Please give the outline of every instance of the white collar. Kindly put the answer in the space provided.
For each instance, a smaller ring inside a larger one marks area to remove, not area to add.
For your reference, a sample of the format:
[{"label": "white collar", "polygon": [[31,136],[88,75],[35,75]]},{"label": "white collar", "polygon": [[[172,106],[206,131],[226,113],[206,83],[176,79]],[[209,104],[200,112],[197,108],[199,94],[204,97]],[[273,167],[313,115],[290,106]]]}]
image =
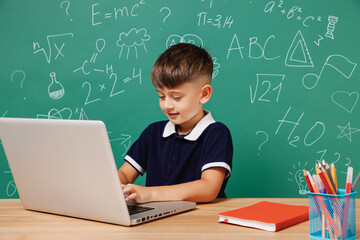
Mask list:
[{"label": "white collar", "polygon": [[[184,139],[192,141],[196,141],[198,138],[202,133],[210,124],[215,123],[215,121],[212,116],[210,112],[206,111],[206,115],[199,121],[189,134],[184,137]],[[163,136],[164,138],[168,137],[176,132],[175,124],[174,124],[169,121],[166,125],[163,132]]]}]

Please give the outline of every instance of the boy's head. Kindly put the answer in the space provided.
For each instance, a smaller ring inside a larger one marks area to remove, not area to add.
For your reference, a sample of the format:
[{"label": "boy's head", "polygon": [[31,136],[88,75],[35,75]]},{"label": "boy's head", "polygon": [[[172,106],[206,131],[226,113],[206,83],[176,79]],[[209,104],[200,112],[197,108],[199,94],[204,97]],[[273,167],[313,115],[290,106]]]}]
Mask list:
[{"label": "boy's head", "polygon": [[151,73],[152,84],[157,88],[167,88],[171,89],[184,83],[193,83],[201,85],[208,84],[210,85],[213,71],[213,62],[211,56],[204,49],[188,43],[179,43],[172,46],[160,55],[153,67]]},{"label": "boy's head", "polygon": [[211,56],[203,49],[190,44],[180,43],[169,48],[159,57],[154,66],[151,73],[151,78],[154,85],[159,96],[159,104],[161,109],[173,124],[177,125],[177,130],[179,134],[188,134],[204,116],[203,106],[210,98],[212,94],[211,79],[212,78],[213,64]]}]

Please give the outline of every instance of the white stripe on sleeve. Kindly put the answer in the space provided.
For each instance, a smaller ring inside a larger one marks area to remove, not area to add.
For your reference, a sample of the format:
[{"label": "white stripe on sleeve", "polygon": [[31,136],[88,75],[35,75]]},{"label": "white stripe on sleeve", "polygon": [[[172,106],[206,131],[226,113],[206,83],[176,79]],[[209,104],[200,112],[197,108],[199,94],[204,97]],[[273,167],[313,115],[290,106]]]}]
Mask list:
[{"label": "white stripe on sleeve", "polygon": [[228,172],[226,176],[227,179],[229,177],[231,173],[231,169],[229,165],[227,163],[223,162],[211,162],[206,164],[202,167],[201,172],[202,172],[210,168],[217,168],[215,167],[224,168],[229,171]]},{"label": "white stripe on sleeve", "polygon": [[145,172],[145,171],[135,160],[130,157],[131,156],[126,155],[125,157],[125,161],[126,160],[139,172],[143,175]]}]

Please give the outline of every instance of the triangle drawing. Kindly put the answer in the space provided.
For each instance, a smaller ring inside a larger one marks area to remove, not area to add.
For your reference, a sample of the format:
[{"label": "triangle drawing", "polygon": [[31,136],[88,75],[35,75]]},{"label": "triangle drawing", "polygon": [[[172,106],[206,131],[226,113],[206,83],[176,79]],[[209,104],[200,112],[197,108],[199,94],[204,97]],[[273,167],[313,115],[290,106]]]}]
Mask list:
[{"label": "triangle drawing", "polygon": [[285,65],[291,67],[314,67],[308,48],[307,48],[305,40],[302,35],[300,30],[299,30],[293,39],[293,40],[289,49],[288,50],[285,60]]}]

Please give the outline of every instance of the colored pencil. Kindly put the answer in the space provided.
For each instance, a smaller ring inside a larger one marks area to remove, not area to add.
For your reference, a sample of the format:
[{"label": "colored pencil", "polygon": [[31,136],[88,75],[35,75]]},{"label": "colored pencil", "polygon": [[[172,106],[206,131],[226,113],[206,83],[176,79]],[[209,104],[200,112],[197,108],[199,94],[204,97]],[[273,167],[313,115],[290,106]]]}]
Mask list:
[{"label": "colored pencil", "polygon": [[318,175],[320,178],[325,188],[327,194],[334,194],[329,185],[329,183],[326,178],[324,172],[320,170]]},{"label": "colored pencil", "polygon": [[319,174],[318,166],[316,162],[315,164],[315,168],[316,174]]},{"label": "colored pencil", "polygon": [[335,188],[337,189],[337,194],[338,192],[338,185],[337,180],[336,169],[334,165],[334,163],[332,163],[330,169],[331,169],[331,173],[334,183]]},{"label": "colored pencil", "polygon": [[[315,199],[317,199],[317,200],[321,206],[322,209],[324,213],[326,218],[327,218],[331,228],[334,230],[335,237],[338,238],[338,236],[341,236],[340,230],[341,230],[341,228],[339,229],[335,223],[334,220],[328,210],[322,197],[314,195]],[[309,174],[309,179],[313,188],[315,194],[316,193],[320,193],[320,192],[316,186],[314,182],[314,181],[310,175]]]},{"label": "colored pencil", "polygon": [[[343,222],[342,220],[343,224],[342,229],[343,239],[346,239],[347,231],[348,220],[348,216],[349,206],[350,196],[346,196],[345,199],[344,207]],[[347,194],[351,193],[351,186],[353,174],[353,169],[352,167],[348,167],[347,174],[346,185],[345,190],[345,194]]]},{"label": "colored pencil", "polygon": [[356,191],[355,190],[359,183],[360,179],[360,170],[354,182],[353,183],[352,187],[352,191]]},{"label": "colored pencil", "polygon": [[309,179],[309,177],[305,169],[303,169],[304,178],[305,178],[308,188],[310,192],[313,192],[313,189],[311,183]]},{"label": "colored pencil", "polygon": [[[323,166],[320,170],[323,174],[330,189],[329,195],[330,194],[336,194],[336,193],[332,184],[325,168]],[[325,186],[325,183],[324,184]]]},{"label": "colored pencil", "polygon": [[332,186],[334,190],[334,194],[338,194],[338,191],[336,187],[335,186],[335,185],[331,172],[329,165],[326,163],[325,165],[325,169],[327,173],[327,175],[330,181],[331,185]]}]

